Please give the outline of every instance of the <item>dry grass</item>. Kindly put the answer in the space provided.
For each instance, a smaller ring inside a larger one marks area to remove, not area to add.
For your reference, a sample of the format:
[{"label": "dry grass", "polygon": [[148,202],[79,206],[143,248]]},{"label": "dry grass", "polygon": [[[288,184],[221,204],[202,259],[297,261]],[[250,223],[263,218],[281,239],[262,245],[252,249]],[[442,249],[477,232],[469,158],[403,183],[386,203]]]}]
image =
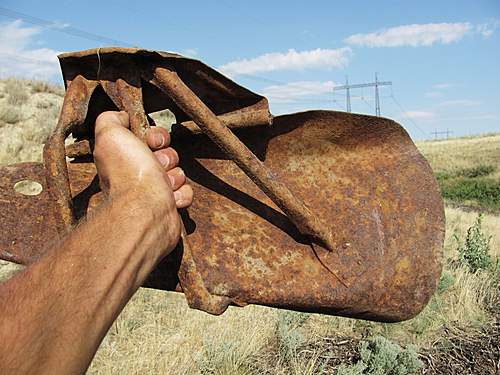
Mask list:
[{"label": "dry grass", "polygon": [[62,97],[54,92],[56,86],[47,84],[48,91],[32,91],[32,81],[11,78],[6,80],[0,80],[0,90],[3,94],[0,98],[0,164],[28,161],[41,161],[43,144],[53,128],[56,124],[62,102]]},{"label": "dry grass", "polygon": [[58,96],[63,97],[65,92],[64,88],[62,86],[54,84],[44,81],[37,80],[33,80],[29,82],[29,86],[31,87],[31,91],[34,93],[49,93],[54,94]]},{"label": "dry grass", "polygon": [[187,308],[183,295],[143,289],[136,294],[111,329],[101,347],[89,371],[90,374],[114,374],[118,373],[137,374],[153,373],[158,374],[192,374],[196,373],[233,374],[248,374],[252,365],[252,356],[263,348],[273,331],[273,326],[276,313],[273,309],[255,306],[250,306],[244,309],[230,308],[225,314],[223,319]]},{"label": "dry grass", "polygon": [[6,95],[7,103],[13,106],[21,106],[28,102],[29,97],[29,93],[27,87],[19,80],[11,78],[4,81],[4,91]]},{"label": "dry grass", "polygon": [[[142,289],[133,297],[104,340],[89,370],[89,374],[109,374],[122,373],[133,374],[156,373],[183,374],[251,374],[258,373],[281,374],[319,374],[324,352],[318,344],[330,337],[349,337],[355,339],[380,334],[402,344],[413,343],[425,349],[447,340],[445,332],[462,332],[475,331],[492,320],[492,310],[500,302],[498,285],[490,272],[471,273],[458,263],[455,235],[464,238],[467,230],[475,221],[478,214],[447,206],[446,213],[445,267],[439,290],[422,313],[411,321],[395,324],[384,324],[313,314],[304,320],[299,315],[297,326],[284,326],[283,319],[288,313],[269,308],[254,306],[231,308],[221,317],[214,317],[188,308],[182,294]],[[0,164],[40,159],[43,142],[56,122],[61,103],[60,88],[38,82],[6,80],[0,82]],[[497,165],[500,158],[500,135],[490,135],[485,137],[421,143],[417,144],[437,171],[455,171],[481,164]],[[500,257],[500,215],[486,214],[483,223],[483,230],[491,236],[491,256]],[[8,277],[19,268],[0,261],[0,279]],[[2,113],[13,113],[17,110],[21,115],[18,120],[4,121]],[[171,116],[167,113],[152,116],[167,127]],[[12,82],[25,89],[20,93],[14,92]],[[24,100],[22,92],[28,92],[28,98]]]},{"label": "dry grass", "polygon": [[417,146],[430,163],[436,172],[440,172],[445,171],[453,173],[480,165],[490,165],[497,166],[495,177],[500,179],[500,168],[498,168],[500,159],[500,134],[496,133],[483,136],[451,139],[446,140],[417,142]]}]

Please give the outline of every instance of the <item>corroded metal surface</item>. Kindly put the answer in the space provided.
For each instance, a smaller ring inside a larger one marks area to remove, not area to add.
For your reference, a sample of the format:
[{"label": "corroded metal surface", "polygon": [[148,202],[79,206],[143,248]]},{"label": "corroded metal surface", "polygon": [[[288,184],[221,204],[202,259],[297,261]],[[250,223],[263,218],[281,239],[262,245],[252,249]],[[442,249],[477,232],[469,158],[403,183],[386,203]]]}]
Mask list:
[{"label": "corroded metal surface", "polygon": [[[243,305],[250,303],[385,321],[398,321],[413,316],[423,308],[434,291],[440,272],[444,225],[443,206],[438,187],[428,164],[399,125],[387,119],[327,111],[314,111],[276,117],[272,126],[268,125],[270,117],[265,99],[242,88],[200,63],[174,55],[134,50],[102,49],[99,53],[100,65],[95,66],[99,73],[100,87],[95,86],[97,72],[83,63],[94,64],[97,50],[62,56],[62,64],[69,91],[75,80],[93,95],[79,100],[80,106],[72,104],[68,110],[74,120],[61,120],[55,132],[59,157],[65,136],[71,131],[81,142],[65,152],[78,157],[74,162],[61,164],[61,158],[45,158],[45,165],[33,163],[0,168],[0,222],[3,228],[0,243],[0,257],[26,264],[42,253],[45,247],[57,238],[61,220],[60,202],[51,190],[52,171],[68,171],[72,220],[76,220],[98,205],[101,197],[93,163],[89,157],[80,157],[89,151],[91,125],[100,111],[119,107],[135,117],[135,135],[147,126],[148,108],[173,109],[186,126],[176,125],[172,131],[173,146],[179,151],[182,166],[194,188],[196,198],[192,207],[181,212],[186,230],[184,239],[150,276],[146,286],[169,290],[184,291],[190,306],[214,313],[222,313],[228,304]],[[129,78],[130,66],[110,73],[103,64],[107,56],[112,61],[140,57],[139,62],[146,64],[161,58],[174,59],[179,76],[188,82],[189,88],[216,114],[223,124],[230,125],[238,138],[260,161],[263,169],[268,171],[324,222],[336,240],[334,252],[313,244],[269,197],[231,160],[236,157],[214,143],[189,121],[201,121],[189,109],[170,99],[169,95],[155,96],[146,82],[152,82],[151,69],[139,70],[142,78],[121,80],[120,70]],[[24,179],[38,181],[45,188],[39,196],[23,196],[13,190],[14,183]],[[219,92],[242,94],[248,99],[229,99]],[[205,86],[209,84],[220,91],[211,96]],[[238,118],[243,125],[255,125],[248,128],[237,127]]]},{"label": "corroded metal surface", "polygon": [[294,193],[268,168],[261,162],[243,142],[238,139],[182,81],[174,71],[160,67],[155,70],[153,82],[170,96],[174,102],[188,114],[217,146],[240,167],[251,180],[281,209],[300,231],[303,235],[308,235],[331,251],[338,250],[331,228],[312,212],[310,208]]}]

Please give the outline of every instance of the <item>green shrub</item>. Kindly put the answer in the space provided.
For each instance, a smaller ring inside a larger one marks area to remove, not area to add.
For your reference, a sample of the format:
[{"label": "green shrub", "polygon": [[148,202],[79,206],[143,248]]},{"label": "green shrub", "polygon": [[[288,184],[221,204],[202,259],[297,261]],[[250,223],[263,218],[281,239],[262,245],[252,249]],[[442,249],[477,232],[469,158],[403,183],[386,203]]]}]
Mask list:
[{"label": "green shrub", "polygon": [[405,375],[414,373],[424,365],[419,359],[417,352],[414,346],[409,346],[404,349],[397,344],[381,336],[377,336],[367,341],[362,341],[358,348],[360,359],[356,364],[349,366],[340,366],[336,375]]},{"label": "green shrub", "polygon": [[500,209],[500,181],[496,181],[495,179],[482,177],[476,178],[470,178],[460,177],[458,178],[441,180],[441,188],[443,197],[456,202],[475,201],[484,207],[495,209]]},{"label": "green shrub", "polygon": [[224,341],[213,339],[204,340],[202,352],[194,358],[199,371],[203,375],[224,375],[228,374],[241,375],[251,375],[253,365],[246,354],[247,353],[242,353],[237,341],[228,340]]},{"label": "green shrub", "polygon": [[492,165],[479,165],[474,167],[461,170],[456,174],[459,176],[470,178],[474,178],[487,176],[495,171],[495,167]]},{"label": "green shrub", "polygon": [[287,362],[295,355],[298,348],[301,345],[305,342],[305,338],[300,329],[309,317],[310,314],[285,310],[281,310],[278,315],[278,319],[276,325],[276,336],[278,348],[278,353],[281,359]]},{"label": "green shrub", "polygon": [[482,223],[483,215],[479,214],[474,224],[467,231],[466,238],[464,244],[460,241],[459,237],[455,235],[458,245],[459,261],[473,273],[474,273],[481,269],[488,269],[492,264],[492,260],[489,253],[491,236],[486,236],[482,231],[481,225]]},{"label": "green shrub", "polygon": [[435,173],[436,178],[438,181],[442,181],[447,179],[453,176],[448,172],[444,171],[438,171],[436,172]]},{"label": "green shrub", "polygon": [[441,294],[445,292],[451,288],[454,284],[455,282],[455,278],[453,274],[450,271],[444,270],[440,279],[437,290],[439,294]]},{"label": "green shrub", "polygon": [[443,197],[457,203],[463,203],[475,205],[485,208],[496,210],[500,210],[500,182],[493,178],[487,177],[496,170],[495,166],[487,164],[482,164],[477,166],[460,170],[453,173],[446,171],[439,171],[434,173],[440,185]]}]

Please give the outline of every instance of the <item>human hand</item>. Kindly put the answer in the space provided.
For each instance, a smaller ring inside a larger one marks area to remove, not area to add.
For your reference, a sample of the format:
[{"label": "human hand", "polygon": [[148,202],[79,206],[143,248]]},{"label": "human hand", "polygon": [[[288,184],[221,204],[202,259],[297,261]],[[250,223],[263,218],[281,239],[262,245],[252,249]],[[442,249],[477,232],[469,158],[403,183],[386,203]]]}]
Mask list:
[{"label": "human hand", "polygon": [[99,175],[101,188],[111,201],[127,193],[129,199],[138,203],[137,209],[143,210],[149,208],[166,231],[162,240],[167,242],[168,251],[172,250],[178,242],[180,234],[180,219],[176,209],[188,207],[193,201],[193,191],[190,185],[186,184],[186,178],[181,168],[177,166],[179,159],[177,152],[169,146],[170,142],[170,135],[165,129],[157,127],[150,128],[146,134],[147,145],[137,138],[129,129],[129,118],[126,112],[109,112],[101,113],[96,120],[95,133],[94,161]]}]

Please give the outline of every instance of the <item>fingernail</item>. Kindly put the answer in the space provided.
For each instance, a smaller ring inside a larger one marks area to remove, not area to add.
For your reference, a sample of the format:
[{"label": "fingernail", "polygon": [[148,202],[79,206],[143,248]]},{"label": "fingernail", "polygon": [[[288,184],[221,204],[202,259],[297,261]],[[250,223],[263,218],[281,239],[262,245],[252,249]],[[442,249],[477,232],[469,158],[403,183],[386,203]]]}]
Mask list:
[{"label": "fingernail", "polygon": [[179,175],[184,176],[185,174],[183,170],[184,169],[179,168],[178,173]]},{"label": "fingernail", "polygon": [[162,147],[164,144],[165,140],[164,136],[160,133],[158,133],[154,135],[154,139],[155,147]]},{"label": "fingernail", "polygon": [[175,180],[173,176],[169,175],[168,176],[172,187],[173,187],[175,183]]},{"label": "fingernail", "polygon": [[174,191],[174,198],[176,202],[178,202],[182,201],[183,197],[182,193],[181,192],[177,190],[178,191]]},{"label": "fingernail", "polygon": [[162,153],[157,153],[157,157],[161,165],[164,167],[168,166],[170,162],[170,158],[166,155]]}]

